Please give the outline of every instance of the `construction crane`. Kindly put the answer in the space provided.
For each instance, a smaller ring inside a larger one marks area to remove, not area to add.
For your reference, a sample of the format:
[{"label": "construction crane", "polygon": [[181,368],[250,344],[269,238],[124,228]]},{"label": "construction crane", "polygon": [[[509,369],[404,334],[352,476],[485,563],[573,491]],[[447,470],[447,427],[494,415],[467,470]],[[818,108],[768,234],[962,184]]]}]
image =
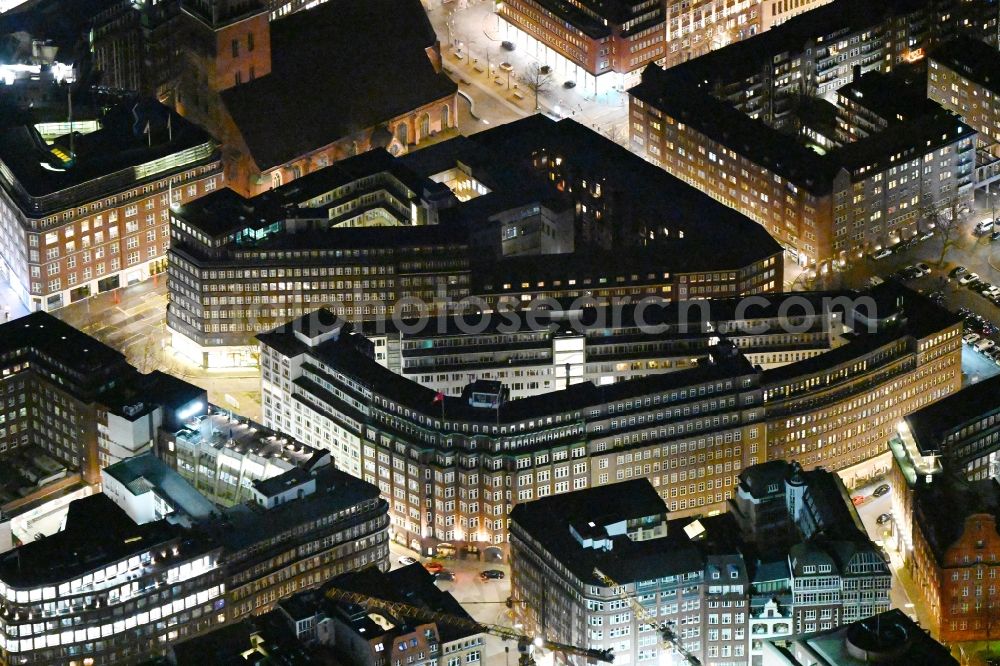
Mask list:
[{"label": "construction crane", "polygon": [[700,660],[696,657],[681,644],[680,639],[672,627],[672,623],[659,621],[651,612],[639,603],[636,597],[627,595],[624,591],[624,587],[595,567],[593,574],[607,586],[616,590],[619,597],[630,605],[636,617],[642,624],[650,626],[660,634],[663,648],[677,652],[684,658],[690,666],[701,666]]},{"label": "construction crane", "polygon": [[531,646],[543,648],[556,652],[584,657],[590,665],[599,662],[613,663],[614,658],[611,650],[590,649],[551,641],[541,637],[532,638],[513,629],[499,625],[478,622],[472,619],[400,602],[386,600],[330,586],[325,593],[327,598],[336,601],[345,601],[369,607],[377,607],[398,616],[417,620],[428,621],[463,628],[478,633],[486,633],[508,641],[517,641],[519,654],[519,666],[534,666],[535,662],[531,654]]}]

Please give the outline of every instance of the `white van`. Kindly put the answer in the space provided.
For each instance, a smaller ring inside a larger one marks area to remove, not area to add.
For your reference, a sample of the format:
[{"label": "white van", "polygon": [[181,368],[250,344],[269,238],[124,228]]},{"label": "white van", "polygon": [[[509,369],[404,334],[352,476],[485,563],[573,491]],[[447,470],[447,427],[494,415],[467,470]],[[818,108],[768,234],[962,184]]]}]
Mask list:
[{"label": "white van", "polygon": [[994,347],[996,342],[988,338],[984,338],[977,341],[974,345],[974,349],[979,352],[983,352]]},{"label": "white van", "polygon": [[988,219],[980,222],[976,225],[975,230],[976,235],[983,235],[992,231],[994,227],[994,221]]}]

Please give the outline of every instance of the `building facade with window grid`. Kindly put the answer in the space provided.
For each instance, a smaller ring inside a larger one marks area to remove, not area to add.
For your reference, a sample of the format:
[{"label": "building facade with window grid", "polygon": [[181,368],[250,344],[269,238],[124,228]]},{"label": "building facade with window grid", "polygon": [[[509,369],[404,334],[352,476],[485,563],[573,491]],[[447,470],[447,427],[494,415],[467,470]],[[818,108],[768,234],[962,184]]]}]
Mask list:
[{"label": "building facade with window grid", "polygon": [[[875,321],[856,311],[846,333],[828,352],[766,370],[755,368],[729,339],[702,354],[696,367],[600,384],[571,376],[569,385],[535,395],[510,401],[510,390],[495,380],[475,380],[456,398],[389,370],[377,357],[380,347],[327,312],[307,316],[260,336],[263,422],[314,447],[330,450],[340,468],[377,484],[391,504],[394,539],[428,553],[440,542],[504,545],[508,510],[516,503],[639,477],[649,478],[673,512],[686,516],[720,510],[732,494],[735,478],[745,466],[769,460],[801,457],[804,466],[840,469],[884,452],[892,429],[901,417],[954,391],[960,386],[960,321],[918,294],[891,284],[872,289]],[[477,383],[492,383],[495,400],[476,403]]]},{"label": "building facade with window grid", "polygon": [[[855,260],[861,253],[893,245],[918,232],[923,211],[955,198],[964,201],[972,195],[976,132],[948,114],[926,114],[901,122],[871,138],[819,153],[792,136],[801,132],[801,96],[831,97],[859,72],[879,70],[887,73],[901,64],[922,57],[925,49],[963,33],[985,41],[995,36],[997,6],[973,3],[934,3],[873,5],[855,0],[839,0],[817,8],[770,31],[670,69],[646,68],[642,83],[630,90],[630,134],[633,151],[763,225],[800,263],[822,269],[832,261]],[[964,15],[965,11],[982,12],[975,19]]]},{"label": "building facade with window grid", "polygon": [[142,102],[134,107],[144,126],[135,132],[133,107],[113,109],[103,121],[102,129],[76,138],[73,155],[63,137],[52,146],[30,139],[37,132],[28,120],[10,121],[4,130],[6,147],[0,157],[0,271],[29,310],[52,310],[93,295],[125,286],[166,270],[166,254],[169,247],[169,212],[171,204],[190,201],[222,186],[222,173],[215,142],[204,132],[154,102]]},{"label": "building facade with window grid", "polygon": [[[888,609],[889,569],[874,545],[855,525],[856,515],[842,486],[832,473],[817,471],[809,474],[824,477],[808,485],[834,489],[833,493],[798,492],[798,500],[809,499],[828,517],[823,538],[815,541],[800,515],[782,506],[786,533],[762,551],[750,546],[754,533],[743,535],[730,513],[696,519],[668,517],[666,504],[647,480],[635,480],[516,505],[511,515],[512,594],[516,616],[529,633],[542,632],[552,639],[597,649],[612,649],[618,663],[659,663],[680,658],[662,642],[660,631],[636,613],[636,604],[673,631],[679,643],[706,666],[750,666],[759,662],[758,608],[777,601],[785,615],[803,618],[798,629],[786,621],[780,635],[837,626]],[[780,571],[778,584],[759,588],[760,580],[771,576]],[[740,476],[754,475],[760,466],[750,466]]]}]

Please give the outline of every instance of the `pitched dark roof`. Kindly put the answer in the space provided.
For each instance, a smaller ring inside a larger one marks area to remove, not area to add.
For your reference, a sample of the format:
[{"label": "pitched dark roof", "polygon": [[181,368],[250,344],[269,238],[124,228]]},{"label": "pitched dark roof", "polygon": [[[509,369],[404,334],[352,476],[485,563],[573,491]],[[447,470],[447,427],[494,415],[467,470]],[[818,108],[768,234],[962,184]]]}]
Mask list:
[{"label": "pitched dark roof", "polygon": [[629,90],[629,94],[722,144],[727,146],[816,195],[828,193],[837,174],[837,165],[795,140],[792,136],[778,131],[748,116],[726,102],[714,97],[701,87],[705,79],[695,79],[693,73],[681,68],[663,69],[655,65],[650,65],[643,71],[641,83]]},{"label": "pitched dark roof", "polygon": [[[653,225],[670,227],[674,235],[671,239],[624,257],[594,257],[588,254],[580,269],[602,271],[611,263],[639,267],[644,264],[663,266],[662,253],[670,257],[670,269],[675,272],[718,269],[720,265],[744,266],[781,252],[781,247],[761,225],[641,158],[613,141],[572,119],[555,122],[541,113],[475,134],[471,139],[510,161],[530,164],[535,153],[544,150],[562,157],[575,172],[601,183],[605,197],[622,197],[630,215],[643,219]],[[546,264],[550,261],[567,262],[580,261],[581,256],[568,255],[548,258]],[[538,271],[516,263],[511,264],[514,270]],[[719,242],[739,237],[740,242]],[[676,238],[677,232],[683,232],[683,239]]]},{"label": "pitched dark roof", "polygon": [[338,0],[271,22],[272,71],[268,75],[222,92],[223,102],[240,131],[256,165],[263,170],[289,162],[299,156],[399,116],[421,106],[454,94],[458,87],[445,74],[436,72],[425,50],[436,45],[437,38],[419,0]]},{"label": "pitched dark roof", "polygon": [[966,519],[975,514],[986,514],[1000,520],[1000,487],[996,479],[969,481],[959,475],[947,472],[935,476],[930,483],[920,480],[915,488],[913,519],[913,524],[919,527],[938,563],[943,565],[945,553],[966,531]]},{"label": "pitched dark roof", "polygon": [[930,60],[939,62],[963,76],[994,92],[1000,91],[1000,55],[996,48],[980,41],[966,37],[960,37],[952,41],[945,43],[930,54]]},{"label": "pitched dark roof", "polygon": [[784,493],[784,483],[790,472],[790,464],[784,460],[774,460],[765,462],[745,468],[739,475],[739,486],[755,498],[763,498],[775,493],[769,492],[768,487],[777,485],[780,492]]},{"label": "pitched dark roof", "polygon": [[[287,356],[303,354],[320,360],[328,366],[346,374],[398,405],[408,407],[432,419],[458,420],[504,425],[542,416],[578,410],[610,402],[719,380],[754,375],[755,371],[744,356],[719,354],[695,367],[668,373],[654,374],[608,385],[598,386],[589,381],[573,384],[567,388],[505,402],[496,409],[470,406],[464,398],[447,396],[442,401],[436,400],[437,392],[385,367],[359,348],[357,338],[348,336],[327,340],[312,348],[295,336],[295,331],[303,328],[300,318],[256,337],[261,342]],[[349,413],[355,408],[304,376],[294,381],[313,394]],[[366,418],[358,413],[359,420]]]}]

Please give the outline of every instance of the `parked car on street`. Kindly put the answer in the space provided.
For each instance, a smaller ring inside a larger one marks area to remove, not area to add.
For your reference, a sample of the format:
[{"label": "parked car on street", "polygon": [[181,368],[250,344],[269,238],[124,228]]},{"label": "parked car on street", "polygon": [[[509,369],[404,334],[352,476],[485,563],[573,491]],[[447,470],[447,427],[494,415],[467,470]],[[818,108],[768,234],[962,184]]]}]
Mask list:
[{"label": "parked car on street", "polygon": [[973,344],[979,340],[981,336],[979,334],[970,332],[970,333],[965,334],[962,338],[963,343],[968,344]]},{"label": "parked car on street", "polygon": [[983,338],[978,341],[974,344],[974,349],[980,352],[984,352],[995,347],[996,343],[991,339],[987,338]]},{"label": "parked car on street", "polygon": [[884,513],[879,515],[875,522],[880,525],[887,523],[892,519],[891,513]]},{"label": "parked car on street", "polygon": [[888,484],[880,484],[873,492],[874,497],[880,497],[885,495],[889,493],[891,489]]},{"label": "parked car on street", "polygon": [[949,272],[949,277],[954,278],[959,276],[967,272],[967,269],[963,266],[957,266]]},{"label": "parked car on street", "polygon": [[1000,347],[995,347],[988,350],[983,354],[995,363],[995,364],[1000,365]]},{"label": "parked car on street", "polygon": [[873,260],[880,260],[889,256],[894,252],[889,248],[883,248],[872,255]]},{"label": "parked car on street", "polygon": [[960,277],[958,281],[960,285],[967,285],[979,279],[979,275],[973,272],[969,272],[964,274]]},{"label": "parked car on street", "polygon": [[499,580],[504,579],[505,575],[503,571],[494,569],[488,569],[481,572],[480,576],[481,580],[485,581],[490,580]]}]

